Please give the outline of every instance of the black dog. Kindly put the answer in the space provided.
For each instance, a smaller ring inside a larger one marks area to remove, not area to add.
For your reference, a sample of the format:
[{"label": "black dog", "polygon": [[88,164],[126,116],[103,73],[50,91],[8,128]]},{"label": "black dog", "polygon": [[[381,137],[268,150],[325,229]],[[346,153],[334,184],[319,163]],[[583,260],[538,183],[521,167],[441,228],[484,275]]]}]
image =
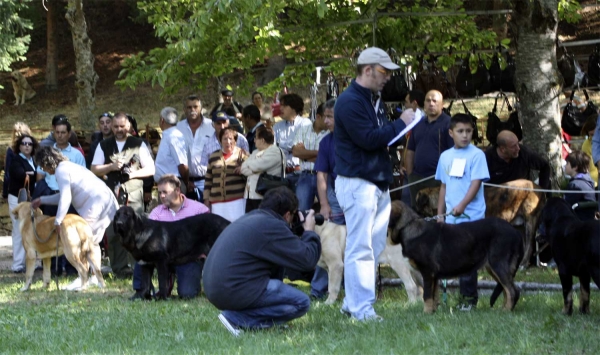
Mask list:
[{"label": "black dog", "polygon": [[554,259],[557,265],[563,293],[564,305],[562,312],[570,316],[573,310],[572,287],[573,281],[572,276],[578,276],[580,283],[580,313],[589,313],[590,277],[600,288],[600,221],[595,220],[583,221],[579,220],[567,202],[560,198],[554,197],[548,200],[542,212],[542,222],[546,232],[538,237],[538,241],[545,241],[550,244]]},{"label": "black dog", "polygon": [[431,313],[436,310],[439,300],[439,279],[459,276],[480,268],[484,266],[498,283],[491,296],[490,305],[493,306],[501,291],[505,295],[504,309],[513,310],[521,294],[514,284],[514,278],[524,253],[522,237],[507,221],[492,217],[477,221],[455,225],[434,223],[425,221],[401,201],[393,201],[390,223],[392,230],[391,239],[395,244],[402,243],[403,253],[422,274],[424,285],[424,313]]},{"label": "black dog", "polygon": [[[166,299],[169,280],[169,266],[184,264],[195,261],[208,254],[215,241],[225,227],[229,226],[229,221],[220,216],[208,213],[190,217],[174,222],[163,222],[150,220],[144,216],[137,215],[131,207],[123,206],[116,213],[113,220],[113,227],[116,235],[120,236],[122,245],[129,251],[136,260],[148,264],[155,264],[158,272],[159,288],[158,298]],[[150,299],[150,283],[153,267],[142,267],[142,287],[132,298]]]}]

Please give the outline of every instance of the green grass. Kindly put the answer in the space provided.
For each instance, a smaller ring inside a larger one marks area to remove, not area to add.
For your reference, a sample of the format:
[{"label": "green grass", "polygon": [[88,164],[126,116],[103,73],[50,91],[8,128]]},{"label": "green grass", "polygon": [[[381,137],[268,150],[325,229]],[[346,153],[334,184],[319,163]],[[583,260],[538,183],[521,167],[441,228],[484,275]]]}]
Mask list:
[{"label": "green grass", "polygon": [[[398,288],[385,288],[383,298],[375,304],[376,311],[386,319],[381,323],[356,323],[339,313],[340,301],[332,307],[316,301],[306,316],[292,322],[289,329],[276,328],[271,330],[245,333],[239,338],[233,338],[217,320],[218,311],[203,296],[190,301],[172,300],[161,302],[127,301],[131,293],[129,282],[107,279],[108,289],[101,291],[95,288],[79,293],[55,291],[54,280],[49,291],[42,290],[38,274],[31,291],[24,293],[19,292],[24,277],[2,272],[0,278],[0,353],[54,353],[199,354],[485,354],[573,354],[596,353],[600,345],[600,292],[592,292],[591,314],[568,317],[561,314],[562,300],[560,293],[524,293],[514,312],[502,311],[498,305],[492,309],[488,308],[489,296],[481,296],[478,309],[469,313],[458,312],[452,308],[457,302],[456,294],[450,294],[448,306],[441,305],[435,315],[422,314],[422,304],[407,305],[405,291]],[[527,277],[542,276],[558,283],[558,277],[545,270],[531,270]],[[69,280],[61,278],[61,284],[66,284]],[[307,292],[306,284],[300,284],[302,289]]]}]

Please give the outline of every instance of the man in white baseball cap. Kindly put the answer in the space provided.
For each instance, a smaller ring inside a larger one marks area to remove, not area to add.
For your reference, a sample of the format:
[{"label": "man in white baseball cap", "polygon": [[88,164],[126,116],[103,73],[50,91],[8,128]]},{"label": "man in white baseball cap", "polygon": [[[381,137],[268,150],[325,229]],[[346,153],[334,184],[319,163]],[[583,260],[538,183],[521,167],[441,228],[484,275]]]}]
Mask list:
[{"label": "man in white baseball cap", "polygon": [[402,119],[390,123],[386,117],[385,106],[380,97],[380,91],[390,78],[392,70],[400,69],[386,52],[378,48],[373,47],[364,50],[357,59],[357,77],[339,97],[335,105],[334,118],[334,133],[336,171],[335,192],[347,222],[347,236],[344,265],[344,274],[346,294],[341,311],[359,321],[382,321],[381,317],[377,315],[373,307],[375,300],[375,275],[376,261],[386,245],[386,237],[391,207],[389,187],[393,181],[392,168],[387,148],[389,142],[407,126]]}]

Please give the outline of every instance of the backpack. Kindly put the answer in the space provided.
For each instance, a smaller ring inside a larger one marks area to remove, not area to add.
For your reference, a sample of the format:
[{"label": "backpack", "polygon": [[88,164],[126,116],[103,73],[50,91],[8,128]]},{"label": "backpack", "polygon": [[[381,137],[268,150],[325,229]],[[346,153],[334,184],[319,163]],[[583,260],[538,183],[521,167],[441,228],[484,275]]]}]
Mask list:
[{"label": "backpack", "polygon": [[[513,113],[513,109],[509,102],[508,97],[502,92],[497,95],[492,111],[488,113],[488,119],[486,133],[486,138],[491,144],[495,146],[498,133],[504,130],[508,130],[514,133],[520,142],[523,137],[522,127],[516,109]],[[503,122],[497,115],[497,100],[502,97],[504,98],[508,111],[510,112],[508,120]]]}]

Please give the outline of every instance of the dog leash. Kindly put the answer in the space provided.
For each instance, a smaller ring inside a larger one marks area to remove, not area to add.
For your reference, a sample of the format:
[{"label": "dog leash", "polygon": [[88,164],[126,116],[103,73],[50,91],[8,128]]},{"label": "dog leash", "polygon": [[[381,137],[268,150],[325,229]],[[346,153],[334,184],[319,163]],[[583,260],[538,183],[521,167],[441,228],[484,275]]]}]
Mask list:
[{"label": "dog leash", "polygon": [[396,191],[404,189],[413,185],[415,185],[431,179],[435,177],[435,175],[431,175],[431,176],[424,178],[402,186],[400,187],[389,190],[390,193]]},{"label": "dog leash", "polygon": [[54,230],[50,230],[50,232],[48,236],[43,240],[39,236],[36,229],[35,224],[35,216],[34,211],[35,210],[31,209],[31,220],[32,226],[34,233],[34,235],[39,243],[44,244],[49,240]]}]

